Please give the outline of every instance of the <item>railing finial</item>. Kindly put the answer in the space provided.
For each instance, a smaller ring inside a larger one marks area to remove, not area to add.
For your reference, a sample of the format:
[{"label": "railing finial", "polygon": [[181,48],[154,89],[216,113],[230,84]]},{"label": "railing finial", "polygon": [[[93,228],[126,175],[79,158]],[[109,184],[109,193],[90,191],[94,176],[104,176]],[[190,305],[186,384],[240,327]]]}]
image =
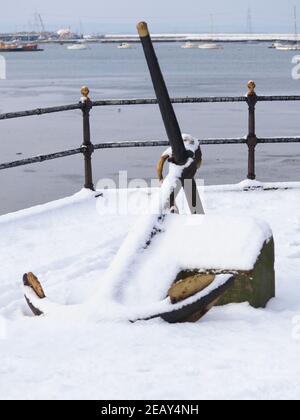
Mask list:
[{"label": "railing finial", "polygon": [[247,96],[252,96],[256,95],[255,88],[256,90],[256,83],[252,80],[251,79],[248,83],[248,92]]},{"label": "railing finial", "polygon": [[81,89],[82,100],[85,101],[89,99],[89,95],[90,91],[88,87],[87,86],[83,86]]}]

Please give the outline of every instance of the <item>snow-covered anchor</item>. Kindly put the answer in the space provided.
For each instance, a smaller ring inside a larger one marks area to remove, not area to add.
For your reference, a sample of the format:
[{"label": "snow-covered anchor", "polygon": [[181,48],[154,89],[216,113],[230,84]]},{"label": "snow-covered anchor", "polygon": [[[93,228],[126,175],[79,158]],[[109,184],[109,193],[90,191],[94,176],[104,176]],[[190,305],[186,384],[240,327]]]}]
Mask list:
[{"label": "snow-covered anchor", "polygon": [[[148,288],[160,290],[159,279],[160,272],[164,269],[165,261],[170,259],[170,255],[165,257],[159,251],[161,241],[167,235],[176,239],[181,226],[184,230],[185,218],[191,217],[195,218],[204,216],[183,216],[170,214],[169,206],[170,198],[182,176],[184,170],[194,164],[194,160],[190,157],[186,165],[180,166],[170,163],[169,173],[164,180],[157,198],[155,214],[144,216],[140,218],[122,245],[109,268],[99,283],[99,288],[95,295],[81,305],[73,306],[61,305],[48,299],[37,277],[32,273],[25,274],[23,278],[25,300],[35,315],[55,316],[65,318],[70,314],[76,314],[83,318],[90,315],[94,318],[107,319],[116,318],[127,319],[132,322],[160,317],[169,322],[179,322],[198,319],[207,313],[216,302],[219,297],[234,283],[234,273],[208,275],[199,273],[194,279],[186,278],[177,278],[165,268],[165,274],[161,274],[162,284],[165,284],[165,295],[161,295],[161,299],[153,302],[129,305],[126,299],[127,290],[134,288],[138,291],[139,285],[143,280],[147,270],[149,278],[153,277],[154,283],[144,281]],[[102,312],[102,308],[113,308],[112,314]],[[155,264],[151,264],[151,254],[154,250]],[[135,267],[143,267],[141,272],[135,271]],[[137,296],[134,301],[139,302],[139,297]],[[162,245],[163,250],[168,248]],[[173,261],[175,267],[177,262]],[[156,270],[151,274],[152,269]],[[179,241],[183,244],[183,240]]]},{"label": "snow-covered anchor", "polygon": [[[251,220],[239,221],[235,218],[217,217],[203,214],[203,209],[194,177],[202,161],[202,153],[198,141],[188,136],[183,137],[162,75],[146,24],[142,22],[137,26],[144,50],[162,116],[171,147],[161,159],[158,168],[158,174],[161,181],[164,162],[169,160],[169,171],[162,183],[153,214],[139,217],[135,226],[128,235],[111,264],[98,283],[97,288],[92,297],[82,304],[72,306],[60,305],[47,299],[39,280],[31,273],[24,275],[24,292],[27,303],[35,315],[55,316],[64,320],[69,314],[76,315],[81,319],[85,317],[101,320],[107,319],[112,320],[120,319],[132,321],[147,320],[160,317],[169,322],[196,321],[204,315],[221,299],[222,303],[248,300],[254,306],[263,306],[274,294],[274,247],[271,231],[265,223]],[[184,190],[192,215],[182,215],[170,214],[170,196],[172,208],[172,200],[179,185],[186,187],[186,183],[192,186]],[[262,277],[264,282],[260,288],[260,281]],[[251,301],[253,295],[256,300]]]},{"label": "snow-covered anchor", "polygon": [[[147,261],[148,250],[152,247],[153,242],[159,244],[159,236],[168,229],[166,224],[169,217],[177,217],[170,214],[169,208],[174,206],[176,192],[183,186],[190,209],[192,214],[203,214],[203,209],[194,177],[202,161],[202,156],[199,141],[187,135],[182,136],[156,56],[149,35],[145,33],[145,24],[139,24],[138,26],[161,112],[171,147],[164,154],[159,165],[159,177],[161,181],[165,161],[169,160],[169,173],[163,181],[157,202],[155,214],[140,219],[134,229],[129,234],[101,282],[97,296],[85,303],[76,307],[58,305],[47,298],[38,279],[31,273],[25,274],[23,279],[25,297],[28,304],[35,315],[49,315],[55,313],[66,314],[70,311],[88,312],[97,306],[101,308],[101,300],[106,306],[109,301],[116,311],[115,316],[127,318],[131,321],[161,317],[170,322],[176,322],[189,319],[197,313],[199,317],[207,312],[216,300],[232,283],[233,275],[211,276],[207,282],[207,276],[198,276],[197,282],[193,282],[193,287],[187,291],[181,292],[182,284],[189,284],[184,279],[172,288],[175,278],[167,279],[165,296],[159,301],[140,306],[134,305],[130,308],[124,304],[125,300],[120,297],[120,289],[126,294],[126,287],[130,288],[129,279],[135,282],[134,278],[136,274],[132,269],[138,261]],[[127,249],[131,250],[130,256]]]}]

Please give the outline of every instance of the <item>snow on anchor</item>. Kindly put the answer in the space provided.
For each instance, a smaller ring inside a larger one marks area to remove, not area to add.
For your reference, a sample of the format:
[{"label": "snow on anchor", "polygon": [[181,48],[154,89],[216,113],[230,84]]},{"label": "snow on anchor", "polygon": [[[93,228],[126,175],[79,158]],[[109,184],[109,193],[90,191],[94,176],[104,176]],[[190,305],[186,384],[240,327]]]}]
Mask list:
[{"label": "snow on anchor", "polygon": [[[82,304],[72,306],[60,305],[48,299],[37,277],[32,273],[25,274],[23,280],[26,301],[35,315],[53,316],[61,320],[75,315],[80,318],[104,320],[119,319],[132,321],[147,320],[159,317],[170,323],[199,320],[216,304],[248,301],[253,307],[264,307],[275,294],[274,245],[271,229],[262,221],[246,218],[220,217],[205,215],[194,177],[202,162],[202,155],[199,142],[188,135],[182,135],[158,62],[146,23],[138,23],[138,29],[171,148],[162,155],[158,165],[158,176],[162,183],[153,215],[141,216],[125,240],[92,297]],[[183,188],[191,215],[172,214],[177,210],[175,202],[176,194]],[[169,160],[169,171],[164,181],[162,176],[164,163]]]}]

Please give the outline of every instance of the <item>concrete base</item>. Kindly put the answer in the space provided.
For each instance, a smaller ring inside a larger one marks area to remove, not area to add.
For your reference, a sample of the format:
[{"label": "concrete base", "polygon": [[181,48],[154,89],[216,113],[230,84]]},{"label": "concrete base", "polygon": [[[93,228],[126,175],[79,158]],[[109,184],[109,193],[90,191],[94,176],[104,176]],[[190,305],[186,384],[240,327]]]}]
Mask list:
[{"label": "concrete base", "polygon": [[275,249],[273,237],[268,243],[265,243],[263,248],[252,271],[248,272],[238,272],[232,287],[226,291],[224,295],[219,299],[218,305],[225,305],[231,303],[249,302],[250,305],[255,308],[265,308],[270,299],[275,298],[275,270],[274,266],[275,262]]},{"label": "concrete base", "polygon": [[270,241],[265,243],[252,270],[250,271],[235,271],[230,269],[221,271],[215,270],[211,270],[203,272],[200,270],[187,270],[179,273],[174,284],[169,291],[169,296],[172,303],[182,301],[204,289],[213,282],[214,278],[217,274],[233,274],[235,279],[233,285],[225,291],[215,304],[219,306],[234,303],[248,302],[253,308],[265,308],[270,299],[275,298],[275,268],[274,270],[275,260],[274,241],[272,237]]}]

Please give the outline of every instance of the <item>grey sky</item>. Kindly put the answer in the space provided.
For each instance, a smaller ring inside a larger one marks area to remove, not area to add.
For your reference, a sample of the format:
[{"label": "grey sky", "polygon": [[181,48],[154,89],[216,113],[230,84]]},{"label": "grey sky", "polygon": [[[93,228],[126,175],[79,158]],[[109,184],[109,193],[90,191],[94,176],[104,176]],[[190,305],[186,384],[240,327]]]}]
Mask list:
[{"label": "grey sky", "polygon": [[147,20],[150,25],[152,32],[211,32],[211,15],[213,16],[214,28],[216,32],[247,32],[247,9],[251,7],[253,32],[293,32],[293,6],[299,4],[298,16],[300,21],[300,0],[177,0],[88,0],[84,1],[74,0],[47,0],[42,2],[37,0],[16,0],[2,4],[0,19],[0,32],[11,30],[27,30],[34,27],[34,12],[38,11],[43,17],[46,27],[50,29],[57,29],[70,26],[74,30],[78,30],[82,20],[82,26],[85,32],[107,33],[134,32],[136,22],[140,20]]}]

